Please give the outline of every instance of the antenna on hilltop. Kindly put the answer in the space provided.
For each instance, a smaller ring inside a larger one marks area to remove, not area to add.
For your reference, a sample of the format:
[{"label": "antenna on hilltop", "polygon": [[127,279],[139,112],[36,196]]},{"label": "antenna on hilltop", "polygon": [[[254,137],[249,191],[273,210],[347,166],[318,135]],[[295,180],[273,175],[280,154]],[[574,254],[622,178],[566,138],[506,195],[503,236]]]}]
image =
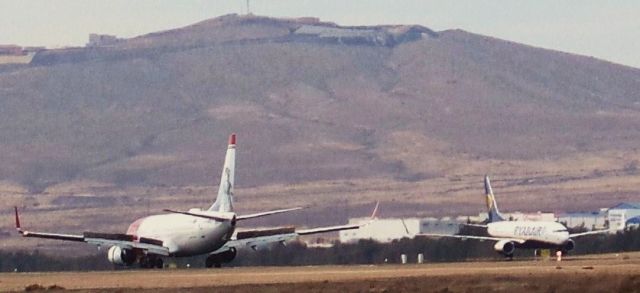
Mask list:
[{"label": "antenna on hilltop", "polygon": [[250,0],[246,0],[246,11],[247,15],[250,15],[251,14],[250,7]]}]

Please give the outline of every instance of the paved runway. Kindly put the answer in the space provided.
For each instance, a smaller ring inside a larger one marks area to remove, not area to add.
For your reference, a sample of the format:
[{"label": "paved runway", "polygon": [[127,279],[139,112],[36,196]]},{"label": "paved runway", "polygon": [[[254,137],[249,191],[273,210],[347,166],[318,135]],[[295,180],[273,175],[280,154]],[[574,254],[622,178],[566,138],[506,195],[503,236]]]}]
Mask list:
[{"label": "paved runway", "polygon": [[[189,289],[198,288],[220,289],[241,288],[253,285],[284,286],[282,292],[291,286],[291,291],[309,289],[318,284],[349,284],[356,289],[358,283],[370,287],[374,284],[392,284],[394,279],[415,280],[417,284],[427,282],[423,286],[446,286],[449,291],[466,282],[470,285],[501,286],[505,288],[504,278],[519,280],[531,279],[534,286],[539,278],[557,277],[558,282],[576,280],[579,285],[586,285],[582,280],[604,280],[615,280],[615,286],[623,286],[626,279],[632,278],[631,282],[640,281],[640,253],[628,253],[568,258],[560,264],[552,260],[542,261],[517,261],[448,263],[436,264],[328,266],[294,267],[254,267],[207,269],[141,270],[87,272],[9,273],[0,274],[0,291],[23,291],[27,286],[36,284],[45,287],[56,286],[68,289],[167,289]],[[299,287],[304,284],[312,287]],[[528,281],[520,281],[526,285]],[[340,288],[335,285],[330,288]]]}]

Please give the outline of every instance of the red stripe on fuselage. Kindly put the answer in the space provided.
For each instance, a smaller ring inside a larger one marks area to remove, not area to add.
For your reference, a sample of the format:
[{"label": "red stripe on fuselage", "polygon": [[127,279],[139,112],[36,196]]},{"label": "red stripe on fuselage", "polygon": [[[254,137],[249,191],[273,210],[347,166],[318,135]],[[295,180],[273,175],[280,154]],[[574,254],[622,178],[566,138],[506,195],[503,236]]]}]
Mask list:
[{"label": "red stripe on fuselage", "polygon": [[138,235],[137,235],[139,227],[146,218],[145,216],[145,218],[141,218],[133,222],[129,227],[126,233],[128,235],[132,235],[134,238],[134,240],[138,240]]}]

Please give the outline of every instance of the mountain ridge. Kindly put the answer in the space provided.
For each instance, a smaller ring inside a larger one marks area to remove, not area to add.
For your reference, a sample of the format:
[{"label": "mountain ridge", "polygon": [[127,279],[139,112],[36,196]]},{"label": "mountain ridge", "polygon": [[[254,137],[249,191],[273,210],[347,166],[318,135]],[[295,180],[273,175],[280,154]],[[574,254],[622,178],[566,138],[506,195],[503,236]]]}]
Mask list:
[{"label": "mountain ridge", "polygon": [[[121,188],[136,186],[179,186],[208,185],[221,162],[220,143],[231,131],[239,134],[239,166],[247,170],[240,182],[249,188],[273,184],[303,184],[336,180],[389,179],[408,184],[446,177],[456,178],[489,172],[528,176],[529,170],[518,171],[514,166],[572,172],[594,172],[598,169],[622,169],[638,158],[640,110],[640,70],[600,60],[511,42],[458,30],[433,31],[425,27],[412,25],[342,26],[312,18],[290,19],[229,15],[172,30],[138,36],[103,47],[50,50],[38,53],[30,65],[0,71],[1,108],[0,179],[17,184],[38,195],[57,185],[78,182],[99,182]],[[582,167],[566,168],[554,162],[571,157]],[[586,168],[582,164],[596,159],[603,163]],[[611,153],[617,153],[622,159],[612,159]]]}]

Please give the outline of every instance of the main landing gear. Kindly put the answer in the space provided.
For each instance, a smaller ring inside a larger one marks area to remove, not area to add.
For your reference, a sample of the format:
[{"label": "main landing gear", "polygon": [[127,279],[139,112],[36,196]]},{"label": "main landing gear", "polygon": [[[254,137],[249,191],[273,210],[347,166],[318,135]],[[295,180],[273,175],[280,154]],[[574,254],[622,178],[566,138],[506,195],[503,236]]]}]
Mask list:
[{"label": "main landing gear", "polygon": [[221,266],[222,266],[220,262],[215,262],[207,258],[205,261],[205,267],[207,268],[211,268],[213,267],[217,268],[221,268]]},{"label": "main landing gear", "polygon": [[162,258],[156,256],[150,255],[145,255],[147,256],[142,256],[139,261],[140,267],[150,269],[155,268],[162,269],[163,267],[163,262]]},{"label": "main landing gear", "polygon": [[227,250],[224,251],[219,253],[211,254],[206,258],[205,263],[205,267],[208,268],[214,267],[216,268],[220,268],[223,262],[224,263],[228,263],[232,261],[235,257],[236,255],[236,249],[232,247]]}]

